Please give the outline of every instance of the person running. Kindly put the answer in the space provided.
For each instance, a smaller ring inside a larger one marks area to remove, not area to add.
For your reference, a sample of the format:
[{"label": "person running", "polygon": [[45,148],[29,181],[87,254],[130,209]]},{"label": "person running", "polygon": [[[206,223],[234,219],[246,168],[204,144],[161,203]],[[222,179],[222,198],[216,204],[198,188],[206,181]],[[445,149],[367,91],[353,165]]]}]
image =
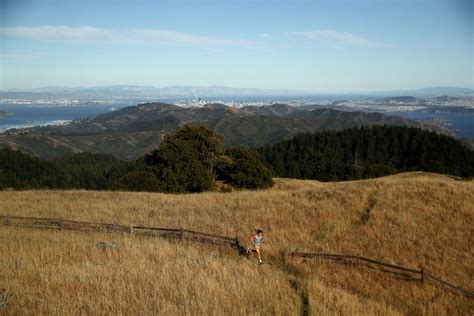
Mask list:
[{"label": "person running", "polygon": [[261,246],[263,239],[263,234],[262,230],[257,230],[255,235],[252,235],[248,238],[252,245],[253,245],[253,249],[249,247],[248,249],[247,247],[247,252],[248,256],[251,252],[256,252],[258,255],[260,265],[261,264],[263,264],[263,262],[261,258]]}]

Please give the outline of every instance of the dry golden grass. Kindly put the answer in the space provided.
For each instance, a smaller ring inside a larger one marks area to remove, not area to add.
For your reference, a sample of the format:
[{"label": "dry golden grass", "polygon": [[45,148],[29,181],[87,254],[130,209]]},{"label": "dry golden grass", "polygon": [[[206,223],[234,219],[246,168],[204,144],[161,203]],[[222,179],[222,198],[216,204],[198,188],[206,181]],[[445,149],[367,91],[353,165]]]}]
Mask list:
[{"label": "dry golden grass", "polygon": [[[431,283],[424,285],[363,266],[348,267],[326,261],[293,259],[285,263],[279,259],[279,254],[297,249],[301,251],[321,251],[361,255],[410,267],[425,267],[429,272],[469,289],[473,289],[474,261],[474,181],[459,181],[435,174],[410,173],[372,180],[330,183],[276,178],[276,186],[270,190],[176,195],[144,193],[71,191],[48,191],[0,192],[0,214],[7,215],[49,217],[112,223],[154,225],[164,227],[179,227],[239,237],[243,240],[256,228],[262,228],[266,235],[264,258],[268,264],[261,267],[226,250],[214,250],[203,245],[177,244],[160,240],[137,237],[19,229],[0,227],[3,270],[8,272],[0,275],[0,288],[5,287],[16,294],[16,302],[8,309],[13,313],[24,311],[50,313],[77,312],[81,306],[86,306],[85,312],[133,313],[139,310],[175,313],[224,314],[296,314],[300,312],[302,301],[308,300],[311,314],[473,314],[474,301]],[[105,255],[93,247],[96,241],[116,239],[122,246],[116,254]],[[22,257],[33,265],[19,268],[13,264]],[[143,286],[134,285],[132,281],[143,282]]]},{"label": "dry golden grass", "polygon": [[403,315],[401,313],[391,307],[383,301],[377,301],[360,295],[354,294],[342,289],[330,287],[312,278],[308,283],[308,287],[309,304],[311,309],[310,313],[314,315],[355,315],[359,316],[366,315]]},{"label": "dry golden grass", "polygon": [[[139,315],[156,313],[170,315],[210,315],[295,314],[300,310],[300,298],[291,288],[287,277],[282,271],[269,265],[259,267],[242,257],[236,258],[234,252],[200,245],[172,242],[159,239],[116,234],[70,232],[66,231],[56,232],[18,228],[1,228],[0,235],[2,253],[0,283],[15,295],[8,312],[12,314],[48,315],[55,314],[118,314]],[[101,250],[96,247],[96,242],[112,239],[119,245],[118,250]]]}]

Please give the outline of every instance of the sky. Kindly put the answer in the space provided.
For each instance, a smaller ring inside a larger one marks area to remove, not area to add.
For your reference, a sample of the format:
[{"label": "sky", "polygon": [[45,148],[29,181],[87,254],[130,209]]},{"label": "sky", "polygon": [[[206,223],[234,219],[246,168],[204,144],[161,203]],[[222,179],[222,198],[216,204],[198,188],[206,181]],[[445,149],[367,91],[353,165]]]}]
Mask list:
[{"label": "sky", "polygon": [[474,88],[473,0],[335,0],[331,1],[273,0],[218,0],[214,1],[182,0],[159,1],[91,0],[73,1],[0,0],[0,89],[25,89],[49,86],[81,87],[108,85],[147,85],[159,87],[178,85],[208,86],[212,85],[249,88],[303,90],[326,93],[413,89],[436,86],[452,86]]}]

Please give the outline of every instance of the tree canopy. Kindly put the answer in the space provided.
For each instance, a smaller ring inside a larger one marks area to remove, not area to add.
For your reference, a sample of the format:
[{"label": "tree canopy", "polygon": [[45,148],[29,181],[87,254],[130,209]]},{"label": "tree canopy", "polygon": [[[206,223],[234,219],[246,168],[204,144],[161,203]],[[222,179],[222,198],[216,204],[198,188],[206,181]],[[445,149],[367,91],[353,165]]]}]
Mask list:
[{"label": "tree canopy", "polygon": [[221,179],[237,188],[241,188],[254,189],[271,187],[273,183],[271,171],[263,161],[259,152],[250,148],[239,147],[226,150],[225,155],[221,161],[219,173]]},{"label": "tree canopy", "polygon": [[341,131],[328,131],[316,134],[305,133],[297,135],[293,139],[281,142],[275,145],[259,149],[266,161],[270,165],[275,176],[308,179],[316,179],[324,181],[335,181],[376,177],[406,171],[412,171],[416,170],[441,173],[464,177],[472,177],[474,173],[474,152],[469,149],[453,138],[420,129],[398,126],[375,126],[348,129]]},{"label": "tree canopy", "polygon": [[122,161],[110,155],[86,153],[79,153],[52,160],[43,160],[13,149],[0,149],[0,188],[27,189],[53,188],[70,189],[150,191],[181,193],[213,190],[216,179],[236,188],[254,189],[265,188],[272,186],[272,176],[335,181],[377,177],[405,171],[417,170],[441,173],[467,178],[474,177],[474,152],[453,138],[414,128],[390,126],[379,126],[347,129],[342,131],[328,131],[316,134],[305,133],[283,142],[256,150],[243,147],[232,148],[223,151],[223,137],[201,125],[186,125],[179,130],[164,137],[157,149],[132,162]]}]

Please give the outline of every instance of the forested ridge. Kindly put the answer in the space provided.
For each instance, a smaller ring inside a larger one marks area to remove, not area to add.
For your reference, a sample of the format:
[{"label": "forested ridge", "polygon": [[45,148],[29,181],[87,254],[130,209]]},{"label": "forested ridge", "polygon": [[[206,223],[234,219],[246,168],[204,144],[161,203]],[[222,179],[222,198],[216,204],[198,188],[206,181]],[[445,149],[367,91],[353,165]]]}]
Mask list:
[{"label": "forested ridge", "polygon": [[126,160],[134,160],[155,149],[160,145],[160,141],[165,135],[175,132],[188,123],[204,125],[211,130],[224,136],[224,148],[230,148],[241,146],[256,148],[277,143],[283,140],[287,140],[299,133],[307,132],[316,133],[325,130],[340,130],[357,126],[388,125],[419,127],[454,136],[454,132],[441,125],[428,121],[416,121],[401,117],[385,115],[381,113],[342,111],[333,109],[296,107],[284,104],[274,104],[263,106],[247,106],[238,108],[216,103],[207,104],[200,107],[187,108],[165,103],[147,103],[128,107],[87,118],[82,118],[65,125],[36,127],[21,129],[12,129],[0,134],[0,148],[10,146],[44,159],[58,158],[78,151],[96,153],[111,154],[118,158]]},{"label": "forested ridge", "polygon": [[315,134],[307,133],[300,134],[289,140],[281,142],[273,146],[268,146],[260,149],[260,153],[271,167],[275,176],[328,181],[349,180],[376,177],[400,172],[417,170],[447,174],[462,177],[472,177],[474,173],[474,152],[463,145],[458,141],[451,137],[415,128],[395,126],[374,126],[369,128],[365,127],[347,129],[342,131],[327,131]]},{"label": "forested ridge", "polygon": [[231,190],[231,187],[253,189],[265,188],[272,185],[272,176],[333,181],[369,178],[416,170],[448,174],[465,178],[474,177],[474,152],[451,137],[415,128],[391,126],[381,126],[354,128],[341,131],[328,131],[316,134],[306,133],[300,134],[289,140],[257,150],[245,147],[223,148],[223,136],[203,126],[187,125],[174,133],[170,133],[163,138],[158,148],[134,161],[123,161],[111,155],[102,154],[78,153],[51,160],[45,160],[11,149],[0,149],[0,189],[41,189],[48,188],[71,189],[148,191],[181,193],[210,191],[215,188],[217,182],[224,183],[223,190]]},{"label": "forested ridge", "polygon": [[158,148],[134,161],[124,161],[107,154],[78,153],[47,161],[12,149],[0,149],[0,189],[45,189],[49,188],[70,189],[146,191],[181,193],[207,191],[214,188],[217,180],[224,183],[223,189],[231,191],[231,187],[256,189],[272,186],[271,172],[263,162],[259,153],[255,149],[242,148],[224,149],[222,136],[202,126],[194,125],[186,125],[175,133],[170,133],[163,138]]}]

